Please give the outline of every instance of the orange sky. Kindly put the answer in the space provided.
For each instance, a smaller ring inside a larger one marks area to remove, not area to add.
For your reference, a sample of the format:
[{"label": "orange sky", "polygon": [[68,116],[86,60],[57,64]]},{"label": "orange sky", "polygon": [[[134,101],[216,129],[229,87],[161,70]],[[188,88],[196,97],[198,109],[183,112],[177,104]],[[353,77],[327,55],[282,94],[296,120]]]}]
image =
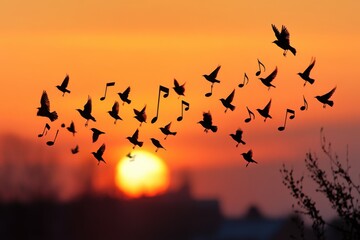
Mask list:
[{"label": "orange sky", "polygon": [[[360,156],[358,144],[360,113],[356,105],[359,101],[360,71],[357,65],[360,54],[360,19],[357,12],[360,7],[359,1],[345,1],[340,4],[336,1],[303,1],[296,4],[285,1],[230,1],[122,1],[74,1],[65,0],[57,3],[45,1],[6,1],[1,4],[0,25],[1,31],[0,36],[1,52],[0,60],[2,83],[0,98],[1,104],[0,131],[15,133],[43,145],[44,151],[53,151],[63,155],[65,163],[89,161],[90,152],[96,150],[104,141],[108,146],[105,154],[108,164],[104,173],[113,170],[118,160],[131,150],[131,145],[125,138],[133,133],[139,124],[133,117],[132,108],[140,109],[147,103],[148,123],[140,127],[140,138],[145,141],[144,150],[155,151],[149,139],[153,137],[163,140],[163,134],[157,129],[172,121],[172,129],[179,132],[176,137],[171,136],[163,143],[168,151],[159,150],[158,155],[165,160],[171,170],[176,171],[185,168],[195,169],[245,165],[240,154],[252,148],[254,152],[254,158],[264,165],[278,162],[302,160],[306,151],[310,149],[318,149],[320,127],[324,126],[330,136],[342,149],[349,143],[352,156]],[[161,99],[159,120],[154,124],[149,123],[156,112],[157,91],[160,84],[172,88],[174,77],[181,83],[186,82],[185,100],[190,103],[190,111],[186,112],[182,122],[177,122],[181,101],[172,89],[168,99]],[[59,113],[59,120],[53,123],[47,139],[38,139],[37,134],[41,132],[47,119],[35,116],[42,90],[47,90],[51,103],[51,108]],[[97,143],[91,144],[91,132],[83,126],[85,122],[75,110],[85,104],[89,94],[93,100],[93,112],[98,121],[90,123],[88,128],[97,127],[107,132]],[[291,35],[291,44],[299,51],[295,57],[290,53],[284,58],[281,50],[271,42],[275,39],[271,25],[286,25]],[[119,99],[116,93],[124,90],[127,86],[131,86],[132,105],[120,106],[120,115],[124,120],[115,125],[107,113],[114,101]],[[278,88],[268,91],[255,76],[257,69],[257,57],[266,65],[266,76],[277,66],[279,71],[274,83]],[[68,124],[74,120],[79,133],[75,139],[65,129],[60,129],[58,143],[51,149],[45,145],[62,123]],[[212,112],[214,122],[219,128],[219,132],[206,134],[197,122],[202,119],[202,111]],[[210,84],[201,76],[211,72],[218,65],[222,66],[218,76],[222,83],[214,86],[214,95],[206,99],[204,95],[210,88]],[[303,82],[296,73],[304,70],[310,62],[312,56],[318,60],[311,74],[316,80],[314,85],[303,86]],[[315,95],[323,94],[337,86],[333,99],[335,103],[334,107],[323,109],[321,104],[314,99]],[[218,98],[226,97],[235,88],[235,111],[226,113]],[[244,130],[244,140],[248,144],[235,149],[235,142],[227,135],[240,127]],[[296,109],[296,118],[288,123],[287,129],[281,133],[276,130],[283,122],[286,108]],[[63,98],[55,86],[60,84],[66,74],[70,75],[69,89],[73,92]],[[264,107],[271,97],[272,101],[271,116],[265,124],[255,109]],[[103,94],[105,83],[113,80],[117,84],[109,89],[107,98],[103,103],[98,100]],[[247,116],[246,105],[257,115],[255,121],[245,125],[244,120]],[[237,88],[246,71],[251,81],[242,89]],[[309,110],[304,112],[299,111],[304,94],[309,102]],[[77,157],[72,156],[69,151],[78,142],[82,150]]]}]

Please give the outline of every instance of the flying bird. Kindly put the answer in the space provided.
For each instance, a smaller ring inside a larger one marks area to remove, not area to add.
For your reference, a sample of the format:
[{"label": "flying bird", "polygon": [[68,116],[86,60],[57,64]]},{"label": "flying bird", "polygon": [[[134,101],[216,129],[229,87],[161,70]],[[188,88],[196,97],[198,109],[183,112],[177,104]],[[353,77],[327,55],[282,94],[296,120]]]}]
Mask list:
[{"label": "flying bird", "polygon": [[231,93],[226,99],[222,98],[220,100],[225,108],[226,108],[225,110],[225,114],[229,108],[230,110],[233,111],[234,111],[235,107],[235,106],[230,103],[233,101],[233,100],[235,92],[235,88]]},{"label": "flying bird", "polygon": [[105,144],[102,144],[100,148],[96,151],[98,152],[92,152],[93,156],[97,159],[98,163],[99,166],[101,160],[102,162],[106,163],[102,156],[105,150]]},{"label": "flying bird", "polygon": [[50,109],[50,102],[47,94],[45,90],[44,90],[41,97],[40,103],[40,107],[38,107],[37,116],[40,116],[49,118],[51,122],[55,121],[58,117],[57,112],[55,111],[51,112]]},{"label": "flying bird", "polygon": [[69,81],[69,75],[66,75],[61,85],[57,85],[56,87],[62,92],[63,92],[63,95],[61,96],[64,96],[66,92],[69,93],[70,93],[70,89],[69,91],[67,88]]},{"label": "flying bird", "polygon": [[310,78],[310,73],[314,66],[316,61],[316,58],[313,58],[311,61],[310,65],[306,68],[304,72],[299,72],[298,74],[304,81],[305,79],[304,87],[308,81],[311,85],[312,84],[316,81],[314,79]]},{"label": "flying bird", "polygon": [[77,154],[79,151],[79,147],[77,144],[74,149],[73,147],[71,150],[72,154]]},{"label": "flying bird", "polygon": [[203,115],[203,120],[202,120],[197,123],[200,123],[204,128],[204,132],[208,133],[208,130],[212,130],[210,131],[215,132],[218,130],[218,127],[214,125],[213,125],[212,121],[212,117],[210,111],[208,112],[204,112]]},{"label": "flying bird", "polygon": [[84,106],[83,110],[81,109],[76,109],[80,114],[82,117],[86,119],[85,127],[86,126],[88,125],[88,121],[91,120],[95,122],[96,122],[96,119],[91,115],[92,109],[92,101],[89,95],[88,98],[88,99],[85,105]]},{"label": "flying bird", "polygon": [[212,95],[212,91],[214,83],[220,83],[220,80],[216,79],[218,73],[221,67],[220,65],[208,75],[204,74],[203,76],[207,81],[211,82],[211,91],[209,92],[204,95],[208,97]]},{"label": "flying bird", "polygon": [[130,161],[136,160],[135,159],[136,155],[131,155],[131,152],[130,152],[125,156],[130,159]]},{"label": "flying bird", "polygon": [[73,121],[72,121],[69,127],[67,127],[67,130],[72,133],[73,133],[73,136],[75,136],[76,130],[75,129],[75,125]]},{"label": "flying bird", "polygon": [[336,89],[336,85],[334,88],[327,93],[323,95],[314,97],[320,102],[323,103],[323,106],[325,109],[326,105],[328,105],[332,107],[334,103],[332,100],[329,100],[331,96],[332,96]]},{"label": "flying bird", "polygon": [[131,102],[131,101],[128,97],[131,89],[130,87],[131,86],[127,87],[125,91],[121,93],[120,91],[118,94],[120,98],[123,102],[123,106],[125,102],[128,104],[130,104]]},{"label": "flying bird", "polygon": [[135,114],[134,118],[135,117],[140,123],[140,127],[144,121],[146,124],[146,120],[147,116],[145,110],[146,112],[146,104],[141,111],[139,111],[135,109],[133,109],[133,110]]},{"label": "flying bird", "polygon": [[139,141],[138,140],[139,130],[137,129],[131,137],[127,137],[128,140],[134,145],[133,148],[133,149],[137,146],[141,147],[143,146],[143,142]]},{"label": "flying bird", "polygon": [[163,139],[166,140],[168,136],[169,135],[173,135],[174,137],[177,133],[178,132],[174,132],[170,131],[171,123],[170,121],[170,123],[163,127],[160,127],[161,132],[167,136]]},{"label": "flying bird", "polygon": [[156,148],[155,152],[159,151],[157,150],[161,148],[165,150],[167,150],[160,144],[162,143],[158,142],[160,141],[154,138],[151,138],[151,140],[153,144]]},{"label": "flying bird", "polygon": [[263,116],[265,118],[264,121],[265,122],[267,118],[271,118],[269,119],[273,118],[269,115],[269,111],[271,106],[271,98],[270,100],[266,106],[262,109],[257,109],[257,110],[261,116]]},{"label": "flying bird", "polygon": [[270,83],[274,80],[275,76],[276,77],[278,70],[276,66],[275,68],[272,73],[271,73],[265,78],[259,78],[264,85],[268,87],[268,90],[270,90],[270,87],[274,87],[275,89],[275,86]]},{"label": "flying bird", "polygon": [[122,120],[122,118],[118,115],[119,111],[119,104],[116,100],[113,106],[111,111],[108,111],[109,115],[115,119],[114,123],[115,125],[117,120]]},{"label": "flying bird", "polygon": [[95,128],[91,128],[92,133],[93,131],[92,137],[92,141],[93,143],[96,142],[101,134],[105,134],[106,133],[102,131]]},{"label": "flying bird", "polygon": [[243,157],[248,163],[247,162],[246,167],[252,162],[254,163],[258,163],[254,160],[253,161],[253,157],[252,159],[253,153],[251,149],[246,153],[243,153],[241,154]]},{"label": "flying bird", "polygon": [[175,92],[180,96],[178,97],[183,96],[184,96],[185,88],[185,83],[181,85],[180,85],[176,79],[174,79],[174,86],[173,88]]},{"label": "flying bird", "polygon": [[296,53],[296,49],[291,46],[290,43],[290,35],[287,29],[283,24],[280,33],[279,31],[274,24],[272,24],[272,28],[274,32],[277,39],[278,40],[273,41],[276,45],[284,50],[284,51],[283,55],[286,56],[287,51],[290,50],[293,54],[295,57]]},{"label": "flying bird", "polygon": [[235,134],[231,133],[230,135],[237,143],[236,147],[238,147],[238,146],[240,143],[244,145],[247,144],[242,140],[242,136],[243,132],[241,129],[237,129]]}]

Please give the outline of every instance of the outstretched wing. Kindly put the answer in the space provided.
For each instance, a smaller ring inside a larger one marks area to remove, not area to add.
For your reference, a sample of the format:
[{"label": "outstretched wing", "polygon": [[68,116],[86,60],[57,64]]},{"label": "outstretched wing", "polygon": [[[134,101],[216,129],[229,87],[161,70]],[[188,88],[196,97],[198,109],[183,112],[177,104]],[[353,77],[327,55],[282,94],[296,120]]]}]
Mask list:
[{"label": "outstretched wing", "polygon": [[210,124],[211,126],[212,124],[212,117],[210,112],[204,112],[203,115],[203,121]]},{"label": "outstretched wing", "polygon": [[266,79],[269,83],[276,77],[278,70],[276,65],[276,68],[274,70]]},{"label": "outstretched wing", "polygon": [[177,80],[175,78],[174,80],[174,84],[175,88],[179,88],[180,86]]},{"label": "outstretched wing", "polygon": [[131,86],[127,87],[125,91],[123,92],[123,96],[126,98],[128,98],[128,96],[130,92],[131,88],[129,87]]},{"label": "outstretched wing", "polygon": [[247,153],[247,156],[250,158],[248,159],[252,159],[253,153],[252,149],[250,149]]},{"label": "outstretched wing", "polygon": [[287,29],[283,24],[282,27],[280,35],[281,41],[283,41],[287,44],[291,43],[290,42],[290,35]]},{"label": "outstretched wing", "polygon": [[165,129],[169,130],[171,126],[171,122],[164,127]]},{"label": "outstretched wing", "polygon": [[310,74],[310,72],[314,66],[316,61],[316,58],[314,58],[311,63],[306,69],[304,72],[305,75],[309,76]]},{"label": "outstretched wing", "polygon": [[332,90],[322,96],[321,97],[325,99],[328,99],[332,96],[336,89],[336,85]]},{"label": "outstretched wing", "polygon": [[231,103],[233,100],[235,92],[235,88],[227,98],[226,97],[226,102]]},{"label": "outstretched wing", "polygon": [[119,104],[116,100],[112,108],[112,112],[118,113],[119,111]]},{"label": "outstretched wing", "polygon": [[243,131],[241,129],[237,129],[239,130],[236,130],[236,136],[239,136],[237,137],[242,138]]},{"label": "outstretched wing", "polygon": [[61,88],[66,89],[67,85],[68,87],[69,79],[69,75],[66,75],[66,76],[63,81],[61,85]]},{"label": "outstretched wing", "polygon": [[138,139],[139,132],[138,128],[134,133],[132,137],[134,139]]},{"label": "outstretched wing", "polygon": [[268,115],[271,105],[271,100],[272,102],[271,98],[270,100],[266,106],[265,106],[264,110]]},{"label": "outstretched wing", "polygon": [[275,35],[278,40],[281,40],[281,36],[279,31],[274,24],[272,24],[272,28],[275,34]]},{"label": "outstretched wing", "polygon": [[97,154],[100,156],[102,156],[105,150],[105,144],[102,144],[100,148],[97,150]]},{"label": "outstretched wing", "polygon": [[220,65],[208,76],[215,79],[216,78],[219,71],[221,67]]},{"label": "outstretched wing", "polygon": [[92,109],[92,101],[90,97],[89,95],[87,103],[84,105],[84,111],[90,113],[91,113]]},{"label": "outstretched wing", "polygon": [[46,109],[48,111],[50,111],[50,102],[46,91],[44,90],[42,94],[40,104],[41,104],[41,108]]}]

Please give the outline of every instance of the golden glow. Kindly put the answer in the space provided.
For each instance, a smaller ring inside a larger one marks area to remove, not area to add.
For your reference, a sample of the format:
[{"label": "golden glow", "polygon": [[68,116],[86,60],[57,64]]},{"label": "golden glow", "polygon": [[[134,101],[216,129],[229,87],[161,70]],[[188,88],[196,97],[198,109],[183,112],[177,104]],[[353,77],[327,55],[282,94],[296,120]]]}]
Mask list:
[{"label": "golden glow", "polygon": [[127,195],[131,197],[152,196],[162,193],[168,188],[169,184],[169,178],[168,169],[162,160],[155,155],[145,151],[138,150],[132,152],[131,155],[134,156],[133,158],[125,157],[118,162],[116,169],[115,181],[118,188],[122,191]]}]

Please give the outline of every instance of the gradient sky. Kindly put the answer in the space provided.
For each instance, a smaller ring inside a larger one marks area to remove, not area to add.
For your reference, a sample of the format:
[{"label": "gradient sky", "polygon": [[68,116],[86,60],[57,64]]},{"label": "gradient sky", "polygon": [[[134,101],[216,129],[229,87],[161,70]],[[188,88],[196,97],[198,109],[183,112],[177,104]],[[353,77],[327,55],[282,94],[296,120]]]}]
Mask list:
[{"label": "gradient sky", "polygon": [[[174,174],[185,170],[202,172],[195,178],[195,195],[202,197],[213,196],[222,198],[226,214],[238,214],[251,202],[256,202],[269,212],[290,209],[292,199],[278,200],[260,189],[269,189],[269,183],[282,196],[290,195],[282,185],[278,170],[282,163],[300,167],[307,150],[319,151],[319,133],[322,126],[340,156],[344,156],[348,144],[351,163],[356,170],[360,167],[356,161],[359,157],[360,115],[359,107],[360,71],[358,66],[360,54],[360,32],[359,1],[303,1],[299,2],[279,1],[169,1],[68,1],[15,1],[0,2],[0,41],[1,49],[0,60],[2,83],[0,98],[1,104],[0,132],[17,135],[31,142],[45,154],[58,155],[62,165],[71,168],[93,160],[89,154],[104,142],[108,145],[104,156],[109,164],[98,169],[96,183],[101,190],[113,187],[112,173],[118,161],[131,150],[131,145],[125,138],[133,133],[139,124],[133,117],[133,108],[140,109],[147,103],[148,123],[140,127],[140,139],[145,141],[144,150],[155,151],[149,137],[164,139],[158,128],[172,121],[172,129],[179,132],[176,137],[171,136],[163,143],[167,150],[157,152]],[[44,140],[37,138],[47,120],[36,116],[42,90],[47,90],[51,103],[51,108],[59,113],[59,119],[52,124],[52,129]],[[93,113],[98,123],[90,122],[89,127],[96,127],[107,132],[96,144],[90,143],[91,132],[83,126],[85,122],[74,109],[83,107],[89,94],[93,100]],[[271,42],[275,39],[271,24],[288,26],[291,44],[298,50],[295,57],[290,53],[284,58],[281,49]],[[185,98],[179,99],[172,89],[168,99],[161,99],[159,120],[154,124],[149,123],[155,115],[159,84],[172,88],[175,77],[180,83],[186,82]],[[124,90],[131,85],[132,105],[120,106],[120,115],[124,120],[114,125],[107,112],[118,97],[116,93]],[[258,58],[266,65],[266,76],[277,66],[279,74],[273,82],[278,88],[268,91],[255,76]],[[73,119],[79,132],[76,138],[61,128],[56,145],[50,148],[44,144],[54,136],[61,123],[69,124]],[[198,122],[207,110],[212,112],[214,122],[219,128],[219,132],[205,134]],[[218,65],[222,66],[218,76],[222,83],[215,85],[213,97],[205,99],[204,94],[210,90],[210,84],[201,75],[211,73]],[[307,67],[313,56],[317,61],[311,75],[316,79],[315,84],[303,87],[303,82],[297,74]],[[325,108],[313,97],[325,93],[337,85],[333,99],[335,103],[333,108]],[[226,97],[235,88],[235,111],[225,113],[219,99]],[[246,146],[235,147],[235,143],[228,135],[239,127],[243,129]],[[273,118],[264,122],[255,109],[264,107],[271,97],[272,101],[271,114]],[[259,165],[247,167],[240,154],[252,148]],[[276,130],[283,124],[286,108],[296,109],[296,118],[288,122],[287,128],[283,133]],[[70,75],[69,89],[73,92],[65,97],[54,87],[60,84],[66,74]],[[182,122],[175,121],[180,113],[181,99],[190,102],[190,110],[186,112]],[[115,81],[116,85],[109,89],[107,100],[100,102],[106,82]],[[256,120],[247,124],[243,122],[247,118],[246,105],[256,114]],[[242,89],[236,87],[242,80],[245,71],[249,77],[249,84]],[[299,112],[304,94],[309,104],[309,111]],[[78,143],[82,151],[74,157],[68,150]],[[219,173],[211,185],[206,183],[217,169]],[[224,180],[230,168],[234,177]],[[235,180],[241,182],[238,188],[233,185]],[[75,181],[67,180],[69,186]],[[250,188],[254,183],[257,190]],[[273,199],[269,204],[266,198]],[[289,208],[283,207],[285,201]]]}]

